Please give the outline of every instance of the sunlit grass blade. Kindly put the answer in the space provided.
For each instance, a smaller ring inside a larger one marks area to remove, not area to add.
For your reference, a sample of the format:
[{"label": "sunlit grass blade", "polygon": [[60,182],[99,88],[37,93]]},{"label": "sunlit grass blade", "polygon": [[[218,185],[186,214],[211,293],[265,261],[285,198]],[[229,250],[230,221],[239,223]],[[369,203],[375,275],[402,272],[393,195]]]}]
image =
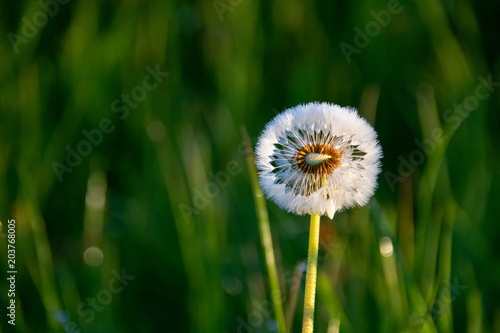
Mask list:
[{"label": "sunlit grass blade", "polygon": [[422,174],[417,192],[417,198],[416,211],[417,215],[416,232],[416,238],[417,240],[415,252],[415,268],[421,289],[426,300],[430,304],[434,288],[436,285],[435,272],[438,253],[439,241],[439,236],[442,219],[438,212],[433,211],[433,199],[435,192],[439,172],[445,158],[445,149],[443,133],[437,110],[435,96],[432,87],[425,85],[421,85],[417,91],[417,108],[423,134],[426,138],[437,137],[435,133],[441,133],[442,140],[433,140],[434,150],[428,152],[427,159],[427,163]]},{"label": "sunlit grass blade", "polygon": [[[55,330],[59,329],[58,324],[54,317],[55,313],[61,310],[61,306],[58,298],[54,266],[50,245],[46,231],[46,225],[45,221],[39,212],[33,199],[26,202],[27,216],[31,223],[32,232],[38,263],[38,272],[37,272],[39,280],[36,284],[39,290],[46,312],[47,320],[51,329]],[[31,276],[34,280],[38,279],[34,276]]]},{"label": "sunlit grass blade", "polygon": [[409,268],[412,273],[414,272],[415,262],[415,234],[414,207],[413,182],[413,178],[409,178],[398,186],[398,234],[398,243],[405,258]]},{"label": "sunlit grass blade", "polygon": [[330,320],[329,329],[331,328],[334,332],[341,327],[342,332],[352,332],[351,325],[343,308],[340,302],[335,293],[335,291],[331,283],[331,276],[324,271],[320,271],[318,277],[318,301],[322,301],[326,308],[331,319]]},{"label": "sunlit grass blade", "polygon": [[[428,314],[429,308],[415,279],[404,260],[404,257],[399,246],[393,246],[392,252],[395,259],[395,263],[399,269],[396,273],[401,274],[402,283],[405,288],[405,297],[401,299],[408,300],[405,305],[408,309],[409,313],[408,322],[402,324],[405,329],[409,327],[411,331],[417,331],[423,333],[431,332],[436,333],[437,329],[433,320]],[[377,201],[373,200],[370,211],[371,215],[375,221],[374,226],[378,235],[386,235],[392,239],[395,237],[391,229],[388,220]]]},{"label": "sunlit grass blade", "polygon": [[101,171],[94,171],[90,176],[87,185],[87,191],[85,199],[86,202],[84,215],[83,240],[84,247],[100,246],[103,237],[102,232],[105,215],[104,217],[105,200],[107,185],[107,180],[105,174]]},{"label": "sunlit grass blade", "polygon": [[[451,199],[446,205],[443,219],[440,243],[439,247],[440,251],[438,261],[438,276],[440,282],[450,283],[451,277],[452,240],[453,238],[453,228],[455,219],[456,205],[454,200]],[[453,331],[453,326],[452,297],[455,297],[449,293],[439,293],[439,302],[444,308],[441,315],[437,319],[438,326],[442,332]]]},{"label": "sunlit grass blade", "polygon": [[467,332],[470,333],[480,332],[484,332],[483,325],[483,306],[482,302],[483,295],[476,285],[468,294],[466,302],[468,323],[467,326]]},{"label": "sunlit grass blade", "polygon": [[[214,321],[218,319],[211,315],[212,311],[207,300],[210,289],[208,283],[207,273],[203,260],[203,252],[197,230],[195,220],[195,215],[191,207],[187,208],[190,201],[186,184],[178,181],[183,179],[183,171],[178,164],[171,163],[172,153],[176,150],[167,133],[161,137],[152,140],[153,142],[169,198],[169,202],[171,206],[180,246],[189,286],[189,299],[192,304],[189,310],[190,315],[196,328],[207,330],[216,329]],[[165,128],[163,124],[158,120],[158,126]]]},{"label": "sunlit grass blade", "polygon": [[279,333],[286,333],[286,328],[281,295],[272,240],[268,214],[264,197],[258,182],[257,170],[254,162],[253,151],[248,134],[245,128],[241,128],[242,135],[245,145],[247,165],[253,194],[255,202],[255,207],[257,214],[261,241],[264,252],[272,300],[275,312],[275,317]]}]

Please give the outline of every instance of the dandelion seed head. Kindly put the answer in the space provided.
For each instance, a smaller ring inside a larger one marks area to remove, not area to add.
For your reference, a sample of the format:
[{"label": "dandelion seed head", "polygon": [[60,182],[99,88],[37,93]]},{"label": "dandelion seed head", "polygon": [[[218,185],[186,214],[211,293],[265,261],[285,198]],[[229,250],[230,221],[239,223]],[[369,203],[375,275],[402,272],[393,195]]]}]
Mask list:
[{"label": "dandelion seed head", "polygon": [[335,212],[354,206],[364,205],[373,194],[376,187],[376,178],[380,171],[380,160],[382,153],[375,131],[367,121],[360,117],[355,109],[342,107],[333,104],[313,102],[291,108],[276,116],[265,128],[257,143],[256,152],[256,163],[259,170],[259,181],[265,195],[286,210],[300,215],[307,214],[327,215],[332,219]]}]

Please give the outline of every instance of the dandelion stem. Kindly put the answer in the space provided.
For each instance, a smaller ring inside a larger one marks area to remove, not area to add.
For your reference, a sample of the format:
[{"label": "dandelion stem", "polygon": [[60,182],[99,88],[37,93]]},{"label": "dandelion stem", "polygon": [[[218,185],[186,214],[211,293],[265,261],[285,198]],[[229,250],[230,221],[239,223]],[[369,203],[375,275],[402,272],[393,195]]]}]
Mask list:
[{"label": "dandelion stem", "polygon": [[315,297],[316,291],[317,269],[319,245],[320,221],[320,216],[315,214],[311,215],[310,228],[309,243],[307,264],[306,283],[305,288],[304,303],[303,320],[302,333],[313,333],[314,319]]}]

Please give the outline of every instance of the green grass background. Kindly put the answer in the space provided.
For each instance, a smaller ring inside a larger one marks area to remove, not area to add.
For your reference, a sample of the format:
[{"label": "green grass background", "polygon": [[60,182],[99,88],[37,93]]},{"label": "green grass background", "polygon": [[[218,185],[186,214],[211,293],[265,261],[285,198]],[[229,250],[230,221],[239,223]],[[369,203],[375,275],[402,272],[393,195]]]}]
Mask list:
[{"label": "green grass background", "polygon": [[[298,103],[325,101],[358,108],[377,130],[384,153],[378,191],[367,206],[336,214],[333,221],[323,217],[315,328],[321,332],[379,332],[500,332],[500,235],[499,120],[500,86],[491,86],[492,93],[465,116],[454,109],[475,94],[480,76],[500,82],[500,3],[492,1],[401,1],[401,10],[348,61],[339,46],[343,42],[354,46],[355,26],[363,30],[374,18],[370,11],[388,10],[387,1],[228,1],[117,1],[73,0],[59,6],[58,11],[15,51],[7,34],[23,35],[23,26],[42,10],[38,1],[2,2],[0,9],[0,219],[3,226],[0,241],[0,332],[268,332],[276,331],[266,268],[240,128],[244,124],[253,144],[266,123],[279,112]],[[292,332],[300,332],[304,283],[299,270],[307,254],[308,218],[292,215],[267,202],[283,303],[295,314]],[[74,149],[86,138],[81,131],[97,129],[103,118],[109,118],[115,128],[59,183],[52,162],[65,162],[68,145]],[[7,219],[16,218],[17,311],[15,328],[7,323]],[[170,74],[122,119],[111,110],[113,102],[142,84],[148,66]],[[76,309],[101,292],[121,269],[136,277],[88,322]],[[92,246],[100,248],[105,257],[101,266],[91,267],[83,261],[83,252]],[[415,140],[432,142],[433,148],[425,155]],[[420,159],[412,171],[405,173],[404,165],[411,157]],[[214,185],[213,175],[228,173],[224,186]],[[380,249],[389,242],[393,244],[393,255],[382,257]],[[444,129],[444,141],[432,140],[434,130]],[[401,177],[390,187],[388,176]],[[214,196],[202,196],[208,185]]]}]

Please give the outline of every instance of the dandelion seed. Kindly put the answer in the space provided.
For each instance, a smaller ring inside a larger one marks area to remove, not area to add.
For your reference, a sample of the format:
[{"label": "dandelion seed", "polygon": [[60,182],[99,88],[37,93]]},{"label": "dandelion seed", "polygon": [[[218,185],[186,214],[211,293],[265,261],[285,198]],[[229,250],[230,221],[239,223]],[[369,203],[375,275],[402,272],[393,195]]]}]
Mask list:
[{"label": "dandelion seed", "polygon": [[376,188],[376,178],[380,171],[380,160],[382,153],[375,131],[367,121],[360,117],[355,109],[342,107],[333,104],[313,102],[291,108],[275,117],[266,127],[258,141],[256,149],[256,163],[259,170],[259,180],[265,195],[279,206],[298,215],[310,214],[326,215],[332,218],[335,212],[354,206],[361,206],[367,203]]}]

